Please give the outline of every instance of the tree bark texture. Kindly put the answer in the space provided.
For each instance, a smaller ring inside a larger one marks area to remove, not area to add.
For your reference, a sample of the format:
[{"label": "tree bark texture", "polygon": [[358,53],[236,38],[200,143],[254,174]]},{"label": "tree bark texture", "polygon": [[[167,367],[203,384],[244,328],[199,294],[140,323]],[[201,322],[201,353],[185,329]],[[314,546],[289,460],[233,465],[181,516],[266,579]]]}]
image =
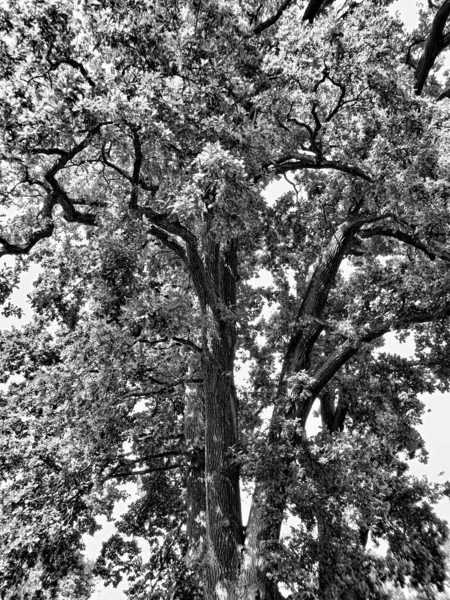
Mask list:
[{"label": "tree bark texture", "polygon": [[205,436],[206,518],[206,534],[207,538],[206,557],[205,595],[207,599],[235,599],[235,590],[240,560],[240,551],[243,541],[241,509],[239,485],[239,466],[234,455],[238,443],[235,398],[233,379],[233,359],[223,351],[220,342],[213,340],[213,352],[206,358],[204,371],[205,381]]},{"label": "tree bark texture", "polygon": [[438,10],[436,14],[429,34],[424,47],[423,53],[418,62],[415,72],[415,90],[417,95],[421,94],[430,72],[438,56],[450,43],[450,34],[444,34],[445,27],[450,14],[450,0],[445,0]]},{"label": "tree bark texture", "polygon": [[201,567],[205,552],[206,532],[206,504],[205,481],[205,457],[203,392],[199,384],[188,384],[185,391],[185,424],[184,428],[186,448],[189,456],[189,463],[187,481],[187,495],[186,499],[187,509],[187,516],[186,533],[189,545],[187,556],[187,566],[201,576]]},{"label": "tree bark texture", "polygon": [[237,243],[231,240],[228,245],[217,242],[214,233],[210,233],[205,240],[205,271],[214,293],[215,301],[212,306],[206,307],[202,362],[204,385],[205,417],[205,468],[206,514],[205,596],[207,600],[232,600],[236,598],[236,589],[243,539],[243,532],[239,480],[239,465],[235,454],[238,444],[238,410],[234,379],[234,365],[236,341],[236,329],[234,313],[236,300],[237,258]]}]

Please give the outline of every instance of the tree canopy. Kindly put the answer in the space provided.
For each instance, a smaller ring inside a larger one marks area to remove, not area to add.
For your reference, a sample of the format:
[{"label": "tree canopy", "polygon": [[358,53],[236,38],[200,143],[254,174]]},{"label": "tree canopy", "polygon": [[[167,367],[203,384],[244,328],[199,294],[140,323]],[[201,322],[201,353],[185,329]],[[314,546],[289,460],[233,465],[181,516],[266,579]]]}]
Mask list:
[{"label": "tree canopy", "polygon": [[[109,516],[131,481],[138,491],[92,571],[115,585],[126,575],[131,599],[275,600],[287,595],[294,600],[384,600],[391,591],[409,585],[430,599],[445,588],[447,525],[435,515],[432,505],[450,489],[410,477],[407,459],[427,455],[417,427],[424,409],[421,393],[449,390],[450,246],[450,94],[442,61],[449,43],[450,0],[424,7],[417,30],[409,34],[387,0],[5,0],[0,9],[0,256],[17,256],[15,266],[0,273],[0,297],[6,314],[18,313],[9,299],[20,274],[36,264],[40,272],[31,295],[32,323],[0,334],[1,436],[0,597],[89,598],[92,569],[83,559],[83,534],[98,530],[97,516]],[[407,359],[382,351],[384,334],[415,337],[415,355]],[[322,421],[319,433],[307,433],[315,405]],[[241,493],[252,499],[248,523],[242,519]],[[266,191],[272,183],[289,183],[276,197]],[[139,539],[150,547],[150,560],[143,560]],[[383,554],[372,549],[380,541],[388,550]]]}]

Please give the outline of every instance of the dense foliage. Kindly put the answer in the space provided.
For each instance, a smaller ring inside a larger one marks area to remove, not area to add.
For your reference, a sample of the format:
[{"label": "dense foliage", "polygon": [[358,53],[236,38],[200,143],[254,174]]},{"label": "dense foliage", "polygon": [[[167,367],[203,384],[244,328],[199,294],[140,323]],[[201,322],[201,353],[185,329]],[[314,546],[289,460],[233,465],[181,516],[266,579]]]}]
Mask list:
[{"label": "dense foliage", "polygon": [[[410,477],[407,459],[427,456],[416,428],[423,412],[421,393],[449,390],[450,249],[448,243],[450,208],[449,103],[441,61],[450,39],[446,29],[450,0],[424,7],[418,29],[409,35],[387,0],[266,0],[6,0],[0,9],[0,197],[2,205],[0,255],[16,255],[15,267],[0,272],[0,296],[6,316],[19,311],[8,301],[21,273],[30,268],[40,271],[30,298],[34,319],[26,326],[1,333],[1,435],[0,597],[89,598],[92,573],[115,585],[126,575],[131,599],[269,600],[288,594],[295,600],[382,600],[407,585],[429,599],[444,589],[447,525],[434,514],[433,506],[449,489]],[[137,490],[92,571],[83,558],[83,535],[98,530],[97,516],[112,517],[115,504],[126,495],[127,482]],[[416,353],[409,360],[382,351],[383,335],[414,336]],[[241,491],[253,501],[247,524],[242,520]],[[321,426],[316,434],[310,426],[316,406]]]}]

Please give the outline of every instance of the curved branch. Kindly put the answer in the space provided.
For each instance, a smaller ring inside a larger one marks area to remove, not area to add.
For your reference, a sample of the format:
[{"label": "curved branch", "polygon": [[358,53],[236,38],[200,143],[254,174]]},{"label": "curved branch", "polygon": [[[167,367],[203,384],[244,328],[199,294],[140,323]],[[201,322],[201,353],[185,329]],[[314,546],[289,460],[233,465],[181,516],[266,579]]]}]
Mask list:
[{"label": "curved branch", "polygon": [[64,168],[76,155],[80,153],[90,144],[92,140],[100,131],[101,125],[99,124],[89,131],[86,137],[78,144],[68,151],[63,151],[52,149],[48,150],[44,149],[38,149],[37,151],[44,154],[53,153],[60,154],[60,157],[45,174],[45,179],[52,189],[54,202],[60,204],[63,210],[63,215],[66,221],[71,222],[76,222],[87,225],[96,225],[96,220],[95,215],[87,213],[82,213],[74,208],[74,202],[69,197],[56,178],[56,174]]},{"label": "curved branch", "polygon": [[429,259],[434,261],[437,257],[446,262],[450,262],[450,253],[438,248],[432,247],[413,235],[400,230],[387,227],[377,227],[375,228],[367,229],[359,231],[359,236],[363,238],[368,238],[377,236],[390,237],[398,240],[423,252]]},{"label": "curved branch", "polygon": [[60,58],[54,61],[47,57],[52,70],[56,70],[59,66],[65,64],[73,68],[78,70],[86,81],[92,88],[96,88],[96,84],[87,71],[83,64],[72,58]]}]

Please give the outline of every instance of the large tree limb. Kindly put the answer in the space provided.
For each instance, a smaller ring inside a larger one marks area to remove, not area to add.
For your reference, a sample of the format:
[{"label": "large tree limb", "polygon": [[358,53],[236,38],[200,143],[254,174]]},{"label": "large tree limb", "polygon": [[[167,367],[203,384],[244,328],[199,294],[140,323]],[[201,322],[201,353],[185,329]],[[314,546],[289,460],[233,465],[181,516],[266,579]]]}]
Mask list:
[{"label": "large tree limb", "polygon": [[28,254],[35,245],[41,240],[49,237],[53,234],[54,228],[54,224],[50,221],[46,227],[31,234],[28,241],[24,244],[12,244],[0,235],[0,244],[4,247],[0,252],[0,257],[7,255],[21,255]]},{"label": "large tree limb", "polygon": [[387,227],[376,227],[374,228],[364,229],[359,232],[359,236],[363,238],[368,238],[378,236],[390,237],[398,240],[423,252],[429,259],[434,261],[437,257],[446,262],[450,262],[450,252],[447,251],[428,244],[412,234],[401,231],[403,230]]},{"label": "large tree limb", "polygon": [[335,0],[310,0],[305,10],[303,17],[303,21],[309,21],[311,24],[314,20],[322,10],[333,2]]},{"label": "large tree limb", "polygon": [[325,159],[319,160],[314,156],[295,154],[281,157],[268,166],[268,169],[277,174],[283,174],[290,171],[295,171],[307,169],[327,169],[339,171],[365,180],[371,183],[372,179],[370,174],[366,172],[358,166]]},{"label": "large tree limb", "polygon": [[296,0],[284,0],[278,9],[276,13],[255,27],[253,31],[257,35],[258,35],[273,25],[281,18],[284,13]]},{"label": "large tree limb", "polygon": [[353,216],[339,226],[333,234],[331,239],[324,251],[314,271],[298,311],[296,322],[296,329],[291,337],[285,357],[282,378],[288,373],[292,373],[305,368],[312,348],[323,327],[321,319],[329,294],[333,286],[338,269],[352,240],[363,225],[390,218],[391,214],[387,213],[382,215],[364,214]]},{"label": "large tree limb", "polygon": [[[147,232],[160,240],[163,244],[181,258],[186,265],[192,278],[199,299],[203,307],[210,306],[213,310],[217,309],[218,303],[213,284],[207,276],[204,264],[199,254],[196,236],[183,225],[179,221],[177,216],[159,212],[148,206],[138,205],[138,195],[137,190],[138,186],[153,194],[158,191],[159,186],[147,183],[140,175],[143,158],[141,143],[137,130],[133,129],[133,141],[135,156],[132,176],[123,169],[109,160],[103,145],[102,152],[102,159],[105,165],[117,172],[132,185],[132,189],[129,207],[147,218],[151,225]],[[185,242],[184,246],[175,238],[180,238]]]},{"label": "large tree limb", "polygon": [[415,91],[417,95],[421,94],[430,72],[437,58],[442,51],[450,45],[450,34],[444,35],[444,29],[450,14],[450,0],[445,0],[438,10],[435,16],[422,54],[417,65],[415,73]]},{"label": "large tree limb", "polygon": [[75,209],[74,203],[69,197],[56,178],[56,175],[76,156],[89,146],[95,136],[99,134],[101,125],[97,125],[91,129],[83,140],[68,151],[56,149],[36,149],[36,151],[45,154],[52,153],[61,155],[60,157],[45,174],[45,179],[52,190],[55,203],[60,204],[63,210],[63,215],[66,221],[71,222],[76,222],[87,225],[96,225],[96,220],[95,215],[88,213],[83,213]]},{"label": "large tree limb", "polygon": [[375,327],[357,340],[347,340],[330,354],[313,372],[311,376],[311,383],[302,390],[296,402],[297,408],[295,415],[301,422],[305,424],[314,402],[320,393],[336,374],[360,349],[363,344],[371,342],[390,332],[407,329],[414,325],[428,323],[440,320],[450,316],[450,307],[440,310],[430,308],[426,310],[406,312],[391,322]]},{"label": "large tree limb", "polygon": [[[215,313],[219,308],[217,295],[215,291],[213,283],[207,275],[204,263],[198,251],[197,240],[194,234],[181,224],[176,217],[159,213],[148,207],[137,206],[136,210],[145,216],[154,226],[149,229],[150,233],[162,241],[166,246],[174,251],[183,261],[187,266],[193,282],[200,302],[203,307],[210,306]],[[172,237],[177,236],[185,241],[185,249],[177,240]]]}]

